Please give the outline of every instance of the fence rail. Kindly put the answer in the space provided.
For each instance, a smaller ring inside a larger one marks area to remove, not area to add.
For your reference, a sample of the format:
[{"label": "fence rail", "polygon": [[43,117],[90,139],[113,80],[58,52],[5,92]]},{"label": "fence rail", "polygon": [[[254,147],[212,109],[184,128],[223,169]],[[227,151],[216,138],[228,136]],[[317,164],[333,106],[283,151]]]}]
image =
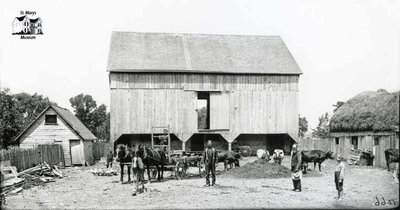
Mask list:
[{"label": "fence rail", "polygon": [[113,147],[111,143],[105,142],[103,141],[93,142],[93,149],[92,147],[93,156],[95,160],[100,160],[102,156],[103,157],[107,155],[106,154],[111,150],[112,152],[113,148]]},{"label": "fence rail", "polygon": [[301,150],[318,150],[327,151],[331,151],[331,143],[329,140],[329,139],[310,138],[308,139],[299,139],[299,146]]},{"label": "fence rail", "polygon": [[44,161],[50,164],[56,164],[60,163],[64,164],[64,157],[63,150],[61,145],[38,145],[37,147],[30,149],[14,148],[7,150],[0,150],[0,160],[2,164],[9,162],[9,164],[16,167],[18,171],[21,171],[32,167]]}]

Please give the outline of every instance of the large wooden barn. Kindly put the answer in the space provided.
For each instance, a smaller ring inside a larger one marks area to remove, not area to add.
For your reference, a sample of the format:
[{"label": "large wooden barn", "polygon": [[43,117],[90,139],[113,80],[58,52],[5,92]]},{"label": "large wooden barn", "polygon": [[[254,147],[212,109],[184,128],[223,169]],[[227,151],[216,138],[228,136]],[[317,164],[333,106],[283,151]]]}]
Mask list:
[{"label": "large wooden barn", "polygon": [[[172,134],[172,150],[200,151],[204,149],[207,139],[212,139],[218,149],[231,149],[232,142],[250,146],[254,149],[261,148],[272,150],[279,147],[289,153],[291,144],[298,139],[298,88],[299,76],[302,72],[281,38],[276,36],[218,35],[148,33],[123,32],[113,32],[111,38],[108,67],[111,97],[111,140],[115,143],[135,144],[140,143],[150,144],[151,126],[169,126]],[[205,126],[201,127],[198,121],[201,102],[206,108]]]},{"label": "large wooden barn", "polygon": [[367,91],[359,94],[350,99],[335,112],[330,121],[330,132],[331,147],[334,153],[342,154],[345,158],[349,158],[351,150],[364,149],[372,152],[374,156],[373,166],[386,167],[386,163],[384,151],[387,149],[392,149],[399,148],[399,92],[389,93],[383,89],[377,91]]},{"label": "large wooden barn", "polygon": [[94,164],[94,159],[92,153],[93,141],[97,139],[81,121],[68,110],[54,105],[50,105],[26,128],[17,136],[16,140],[19,144],[21,148],[33,148],[38,145],[51,144],[58,144],[62,145],[64,154],[65,166],[77,165]]}]

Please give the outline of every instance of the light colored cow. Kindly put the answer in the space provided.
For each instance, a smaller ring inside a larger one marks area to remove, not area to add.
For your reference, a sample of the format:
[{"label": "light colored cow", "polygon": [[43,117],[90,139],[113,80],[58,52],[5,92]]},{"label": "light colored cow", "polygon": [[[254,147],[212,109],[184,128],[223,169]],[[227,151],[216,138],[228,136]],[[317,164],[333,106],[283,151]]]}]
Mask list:
[{"label": "light colored cow", "polygon": [[275,149],[273,154],[272,158],[274,161],[274,162],[279,164],[280,166],[281,164],[281,163],[284,158],[284,154],[283,150],[279,149]]}]

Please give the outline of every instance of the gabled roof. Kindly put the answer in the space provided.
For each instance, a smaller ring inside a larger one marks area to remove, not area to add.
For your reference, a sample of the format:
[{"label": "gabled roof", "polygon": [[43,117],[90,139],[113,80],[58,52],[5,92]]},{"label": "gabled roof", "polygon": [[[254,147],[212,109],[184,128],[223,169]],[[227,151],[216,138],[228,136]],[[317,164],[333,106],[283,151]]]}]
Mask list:
[{"label": "gabled roof", "polygon": [[29,19],[30,23],[34,23],[39,22],[37,21],[41,19],[39,18],[35,18],[37,19]]},{"label": "gabled roof", "polygon": [[97,137],[93,135],[89,129],[75,116],[68,110],[64,108],[54,105],[50,105],[26,128],[16,137],[15,141],[19,143],[19,138],[40,118],[48,109],[52,108],[67,124],[70,127],[84,140],[93,140],[97,139]]},{"label": "gabled roof", "polygon": [[26,15],[25,16],[17,17],[16,17],[18,21],[23,21],[25,19]]},{"label": "gabled roof", "polygon": [[197,73],[217,73],[240,74],[285,74],[298,75],[302,73],[290,52],[283,41],[279,36],[218,35],[192,34],[145,33],[127,32],[113,32],[111,39],[107,70],[111,72],[158,72]]}]

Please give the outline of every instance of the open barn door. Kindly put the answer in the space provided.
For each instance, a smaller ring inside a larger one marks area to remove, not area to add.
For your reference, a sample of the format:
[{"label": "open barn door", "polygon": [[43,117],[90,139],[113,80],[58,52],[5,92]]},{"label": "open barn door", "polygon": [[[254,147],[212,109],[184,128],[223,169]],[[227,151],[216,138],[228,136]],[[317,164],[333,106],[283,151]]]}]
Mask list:
[{"label": "open barn door", "polygon": [[230,102],[229,93],[219,92],[211,92],[210,95],[210,129],[224,129],[229,130],[230,120],[229,114],[230,112]]}]

